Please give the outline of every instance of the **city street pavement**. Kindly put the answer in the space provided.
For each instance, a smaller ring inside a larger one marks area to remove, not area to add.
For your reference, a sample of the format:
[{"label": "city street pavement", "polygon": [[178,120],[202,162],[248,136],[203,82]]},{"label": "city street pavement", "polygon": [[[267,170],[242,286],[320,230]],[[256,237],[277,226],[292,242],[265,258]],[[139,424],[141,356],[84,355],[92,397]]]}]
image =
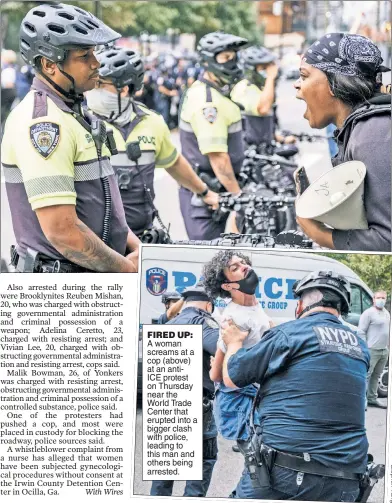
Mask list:
[{"label": "city street pavement", "polygon": [[[235,487],[239,479],[243,469],[243,458],[241,454],[232,451],[232,446],[234,442],[225,440],[218,436],[219,451],[217,463],[215,467],[207,497],[228,497],[231,492]],[[369,452],[373,454],[375,463],[380,464],[385,464],[386,426],[386,410],[369,407],[366,413],[366,426],[369,445]],[[142,481],[142,412],[138,407],[136,416],[135,467],[134,484],[133,493],[136,495],[148,495],[151,485],[150,481]],[[384,479],[377,483],[371,494],[368,503],[382,503],[384,498]],[[173,496],[182,496],[185,482],[176,482],[174,485]],[[386,403],[387,399],[381,399],[382,403]]]},{"label": "city street pavement", "polygon": [[[162,169],[157,169],[155,179],[156,205],[163,221],[168,227],[170,223],[170,231],[172,239],[187,239],[186,233],[179,206],[177,183]],[[293,82],[282,80],[278,86],[278,111],[282,129],[288,129],[297,133],[304,132],[316,134],[325,134],[325,131],[309,129],[308,122],[302,117],[306,106],[303,101],[296,100]],[[313,143],[304,142],[300,144],[301,164],[305,166],[310,180],[314,180],[321,172],[327,171],[331,167],[328,148],[326,140]],[[14,238],[11,220],[4,182],[3,173],[1,179],[1,256],[9,262],[9,246],[14,243]],[[172,139],[180,150],[179,132],[172,132]]]}]

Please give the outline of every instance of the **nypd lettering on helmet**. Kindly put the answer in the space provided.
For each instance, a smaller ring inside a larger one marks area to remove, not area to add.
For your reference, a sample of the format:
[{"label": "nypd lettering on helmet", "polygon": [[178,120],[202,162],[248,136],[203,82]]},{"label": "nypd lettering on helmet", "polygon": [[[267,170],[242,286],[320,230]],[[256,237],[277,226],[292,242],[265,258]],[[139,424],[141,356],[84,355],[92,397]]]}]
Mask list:
[{"label": "nypd lettering on helmet", "polygon": [[147,290],[150,294],[155,296],[162,295],[167,290],[168,282],[168,275],[167,271],[161,268],[151,268],[146,271],[146,286]]},{"label": "nypd lettering on helmet", "polygon": [[318,339],[320,348],[320,352],[337,352],[353,358],[360,359],[364,359],[362,349],[355,334],[348,330],[340,328],[335,328],[328,326],[319,326],[315,327],[312,327]]}]

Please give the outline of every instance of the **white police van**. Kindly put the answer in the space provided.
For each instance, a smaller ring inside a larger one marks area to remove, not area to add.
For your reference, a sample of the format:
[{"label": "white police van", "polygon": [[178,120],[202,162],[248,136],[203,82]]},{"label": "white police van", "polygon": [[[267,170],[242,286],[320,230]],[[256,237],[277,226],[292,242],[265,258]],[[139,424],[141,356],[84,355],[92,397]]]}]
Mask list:
[{"label": "white police van", "polygon": [[[296,280],[303,278],[307,273],[317,270],[332,270],[346,277],[351,285],[352,296],[350,314],[345,317],[346,321],[357,326],[361,312],[372,306],[372,292],[359,276],[348,267],[336,260],[324,256],[318,253],[300,252],[284,250],[264,250],[252,248],[238,250],[249,256],[253,266],[259,277],[260,281],[256,296],[265,311],[276,324],[294,319],[296,301],[292,293],[292,286]],[[161,299],[163,293],[176,290],[180,293],[186,288],[194,285],[200,280],[203,265],[222,249],[209,247],[174,247],[164,246],[144,246],[142,256],[140,324],[151,324],[165,311]],[[225,305],[224,300],[217,300],[216,305],[218,313]]]}]

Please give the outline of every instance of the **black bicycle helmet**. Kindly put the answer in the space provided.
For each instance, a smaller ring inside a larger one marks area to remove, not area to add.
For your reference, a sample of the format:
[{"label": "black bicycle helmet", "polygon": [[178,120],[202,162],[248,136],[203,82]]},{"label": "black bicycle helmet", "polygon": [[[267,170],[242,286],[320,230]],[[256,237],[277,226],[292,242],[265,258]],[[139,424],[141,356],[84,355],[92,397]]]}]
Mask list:
[{"label": "black bicycle helmet", "polygon": [[177,301],[181,299],[181,294],[176,291],[170,291],[164,293],[161,298],[162,303],[165,304],[173,300]]},{"label": "black bicycle helmet", "polygon": [[[78,101],[83,101],[83,95],[76,95],[74,78],[63,70],[62,65],[66,58],[68,50],[78,48],[88,48],[100,45],[106,45],[122,36],[90,13],[80,8],[71,5],[46,3],[33,8],[29,11],[22,21],[20,31],[20,53],[25,62],[34,67],[57,90],[66,97]],[[44,57],[56,63],[60,71],[70,80],[72,85],[70,91],[65,90],[37,68],[37,57]]]},{"label": "black bicycle helmet", "polygon": [[320,290],[323,294],[323,299],[318,303],[307,307],[301,314],[310,309],[319,305],[328,307],[328,290],[333,292],[339,296],[341,303],[340,311],[343,315],[349,313],[351,298],[351,289],[349,281],[345,277],[330,270],[331,271],[315,271],[309,274],[302,279],[294,283],[293,288],[293,293],[295,297],[300,297],[302,293],[309,289],[316,288]]},{"label": "black bicycle helmet", "polygon": [[238,64],[237,57],[225,63],[218,63],[215,56],[224,51],[233,51],[237,52],[242,48],[248,44],[248,40],[234,35],[221,32],[213,32],[202,37],[199,42],[197,48],[201,61],[206,69],[218,77],[219,77],[226,83],[233,83],[242,78],[242,71]]},{"label": "black bicycle helmet", "polygon": [[32,8],[22,20],[20,31],[20,50],[22,58],[29,64],[34,67],[38,56],[43,56],[55,62],[62,62],[66,59],[67,49],[81,47],[91,47],[99,45],[105,45],[121,37],[120,35],[90,13],[78,7],[64,4],[48,4]]},{"label": "black bicycle helmet", "polygon": [[276,57],[272,52],[265,48],[261,46],[253,46],[247,48],[241,52],[241,61],[244,67],[244,68],[253,70],[256,66],[262,64],[267,65],[276,61]]},{"label": "black bicycle helmet", "polygon": [[99,71],[101,79],[110,79],[118,90],[129,85],[131,95],[140,90],[143,86],[144,70],[144,66],[140,54],[130,49],[118,47],[108,47],[98,52],[96,56],[101,65]]}]

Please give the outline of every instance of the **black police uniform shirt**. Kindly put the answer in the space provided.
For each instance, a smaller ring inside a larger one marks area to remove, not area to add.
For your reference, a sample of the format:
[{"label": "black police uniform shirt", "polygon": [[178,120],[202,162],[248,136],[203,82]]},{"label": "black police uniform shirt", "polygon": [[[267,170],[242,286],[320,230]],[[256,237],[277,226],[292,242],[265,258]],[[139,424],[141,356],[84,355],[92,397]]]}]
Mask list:
[{"label": "black police uniform shirt", "polygon": [[261,400],[258,411],[262,430],[262,439],[265,444],[283,452],[303,454],[309,453],[311,458],[329,467],[363,474],[366,466],[368,446],[365,427],[365,410],[366,376],[370,358],[366,343],[332,314],[319,312],[295,321],[282,324],[265,333],[261,341],[251,349],[241,349],[228,360],[228,375],[236,386],[243,387],[251,383],[261,383]]},{"label": "black police uniform shirt", "polygon": [[125,255],[128,228],[119,190],[113,169],[109,159],[110,153],[105,144],[102,150],[102,162],[98,162],[97,151],[91,134],[77,121],[75,112],[45,83],[35,77],[31,91],[11,113],[6,122],[2,146],[1,160],[4,172],[7,192],[18,253],[24,257],[28,247],[54,259],[65,259],[46,238],[34,210],[55,205],[74,205],[79,218],[98,236],[102,236],[105,209],[103,188],[101,178],[107,175],[110,185],[112,210],[108,245],[121,254]]},{"label": "black police uniform shirt", "polygon": [[215,356],[218,338],[219,336],[219,325],[209,313],[195,307],[190,306],[184,308],[177,316],[168,322],[168,324],[182,325],[186,324],[199,325],[203,325],[203,388],[211,397],[214,393],[214,384],[209,377],[210,365],[210,357]]},{"label": "black police uniform shirt", "polygon": [[164,313],[160,315],[157,321],[157,324],[165,324],[169,322],[169,319],[166,312],[164,312]]}]

